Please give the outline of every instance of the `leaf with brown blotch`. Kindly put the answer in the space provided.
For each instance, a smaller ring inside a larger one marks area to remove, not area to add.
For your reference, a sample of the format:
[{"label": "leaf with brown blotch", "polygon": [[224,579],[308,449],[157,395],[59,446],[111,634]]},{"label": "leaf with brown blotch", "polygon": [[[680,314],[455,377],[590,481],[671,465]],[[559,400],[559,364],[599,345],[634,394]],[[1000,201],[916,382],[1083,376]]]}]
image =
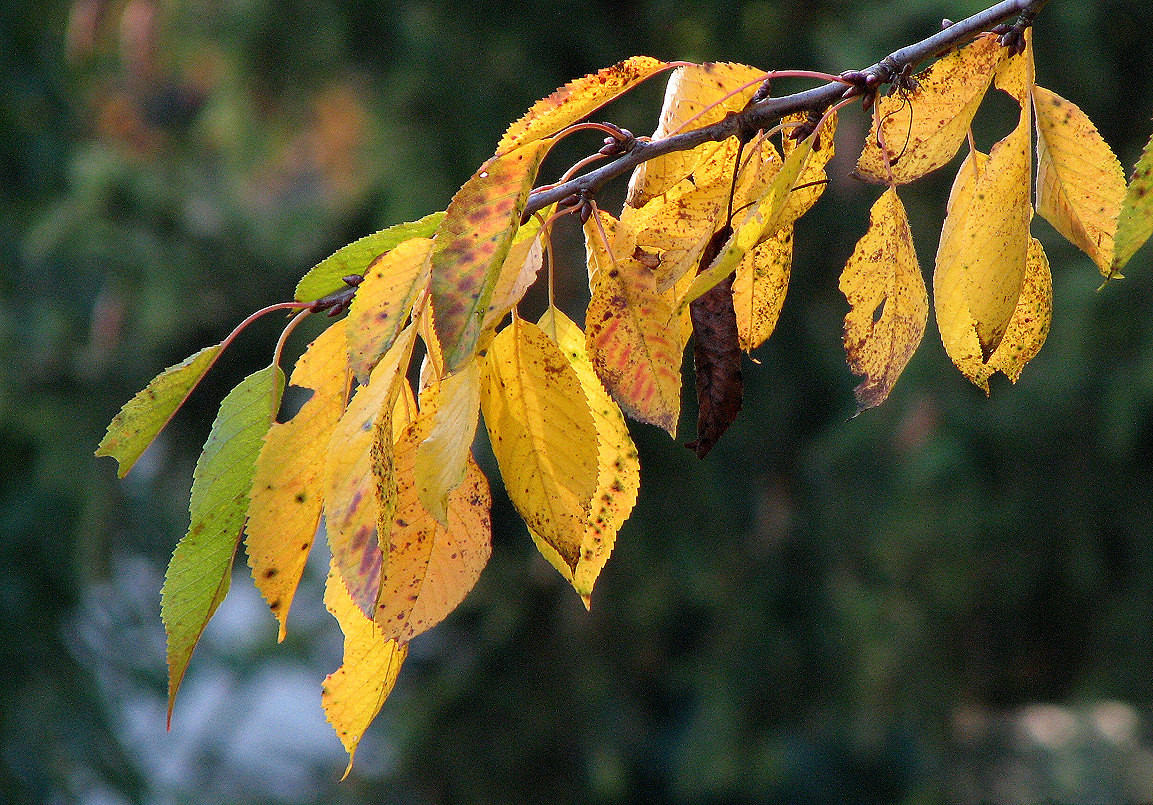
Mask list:
[{"label": "leaf with brown blotch", "polygon": [[408,366],[416,330],[410,325],[372,371],[368,384],[358,388],[328,441],[324,475],[324,515],[331,552],[350,593],[367,617],[372,617],[379,590],[384,558],[378,536],[378,522],[385,491],[379,488],[374,467],[383,466],[378,451],[392,447],[390,443],[382,447],[379,442],[391,438],[391,414],[405,380],[404,368]]},{"label": "leaf with brown blotch", "polygon": [[964,141],[970,124],[1006,51],[996,35],[986,34],[941,58],[915,77],[918,85],[915,89],[877,98],[873,113],[873,121],[854,174],[860,178],[876,182],[901,184],[911,182],[944,165],[953,158]]},{"label": "leaf with brown blotch", "polygon": [[1120,269],[1130,260],[1133,255],[1153,234],[1153,137],[1151,137],[1133,171],[1119,215],[1114,247],[1115,251],[1111,266],[1111,276],[1117,277]]},{"label": "leaf with brown blotch", "polygon": [[278,641],[284,641],[288,613],[312,546],[323,507],[322,475],[328,440],[344,410],[348,390],[347,341],[343,325],[330,326],[311,343],[297,362],[290,379],[293,386],[312,390],[312,394],[290,421],[271,425],[257,459],[245,529],[248,559],[254,581],[279,623]]},{"label": "leaf with brown blotch", "polygon": [[431,289],[433,317],[447,372],[453,372],[474,354],[488,308],[541,163],[552,141],[535,141],[488,160],[452,198],[444,220],[437,231],[431,257]]},{"label": "leaf with brown blotch", "polygon": [[343,661],[340,667],[326,677],[322,689],[322,703],[326,718],[336,732],[350,758],[343,777],[351,771],[358,745],[365,732],[378,714],[396,682],[400,669],[407,654],[407,646],[386,638],[372,620],[364,615],[352,599],[334,562],[329,574],[324,599],[326,607],[339,623],[344,635]]},{"label": "leaf with brown blotch", "polygon": [[1037,213],[1046,219],[1068,240],[1090,256],[1105,276],[1109,276],[1113,258],[1115,229],[1126,190],[1124,173],[1118,160],[1090,120],[1077,106],[1046,89],[1034,85],[1032,95],[1037,124]]},{"label": "leaf with brown blotch", "polygon": [[[586,345],[595,370],[615,400],[629,416],[663,428],[675,437],[680,408],[682,343],[672,330],[675,314],[666,297],[658,292],[653,272],[632,256],[614,258],[603,246],[595,217],[585,224],[586,245],[589,255],[591,299],[586,312]],[[602,222],[612,217],[602,213]]]},{"label": "leaf with brown blotch", "polygon": [[[670,135],[700,128],[719,121],[731,112],[740,111],[754,95],[766,73],[758,68],[728,63],[709,63],[678,67],[671,76],[667,85],[659,123],[651,139],[658,140]],[[677,185],[697,168],[702,156],[716,146],[708,144],[692,149],[661,155],[638,166],[630,179],[626,204],[638,208]]]},{"label": "leaf with brown blotch", "polygon": [[481,402],[489,438],[510,499],[529,527],[557,550],[571,569],[580,559],[586,524],[598,478],[598,440],[593,414],[576,372],[561,349],[537,326],[516,317],[511,325],[496,335],[486,357]]},{"label": "leaf with brown blotch", "polygon": [[647,56],[635,56],[594,73],[572,81],[533,105],[527,113],[508,128],[497,147],[497,153],[501,154],[532,141],[551,136],[586,117],[601,107],[648,78],[668,68],[666,63]]},{"label": "leaf with brown blotch", "polygon": [[403,242],[373,261],[365,272],[363,280],[358,286],[345,321],[349,352],[349,366],[359,382],[366,382],[371,371],[407,323],[415,301],[427,287],[429,276],[429,257],[433,241],[428,238],[415,238]]},{"label": "leaf with brown blotch", "polygon": [[860,411],[883,403],[922,340],[928,318],[928,298],[924,278],[919,267],[905,210],[892,185],[873,205],[867,231],[858,242],[842,273],[839,286],[850,306],[844,325],[844,342],[848,363],[853,372],[865,378],[854,391]]},{"label": "leaf with brown blotch", "polygon": [[479,360],[474,358],[446,377],[434,380],[422,389],[420,397],[422,414],[429,420],[429,428],[416,450],[414,478],[418,496],[424,508],[443,525],[447,525],[449,495],[464,479],[478,423],[480,399],[480,377]]},{"label": "leaf with brown blotch", "polygon": [[771,237],[761,242],[743,257],[734,275],[733,298],[741,349],[750,352],[767,340],[774,330],[780,314],[786,294],[791,271],[794,226],[790,224],[780,229]]},{"label": "leaf with brown blotch", "polygon": [[376,608],[375,620],[385,636],[403,643],[435,626],[457,607],[476,583],[491,554],[490,493],[488,483],[476,462],[469,455],[463,480],[448,496],[446,521],[443,525],[423,506],[412,483],[418,446],[428,431],[427,410],[401,434],[394,451],[398,481],[397,502],[390,530],[388,560]]}]

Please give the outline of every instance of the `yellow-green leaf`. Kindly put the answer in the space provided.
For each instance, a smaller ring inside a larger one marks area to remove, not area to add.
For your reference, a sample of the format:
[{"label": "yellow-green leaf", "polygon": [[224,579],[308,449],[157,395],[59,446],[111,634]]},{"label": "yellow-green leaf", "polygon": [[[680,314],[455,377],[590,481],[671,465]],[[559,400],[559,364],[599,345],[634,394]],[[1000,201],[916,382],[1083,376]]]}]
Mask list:
[{"label": "yellow-green leaf", "polygon": [[257,459],[245,531],[248,560],[256,584],[279,623],[278,640],[284,640],[288,613],[311,548],[323,508],[322,476],[328,440],[343,411],[348,391],[347,340],[342,325],[330,326],[310,344],[293,369],[291,384],[314,392],[288,423],[272,423]]},{"label": "yellow-green leaf", "polygon": [[509,127],[498,144],[497,153],[503,153],[532,141],[550,136],[588,116],[599,108],[646,79],[668,67],[664,62],[645,56],[635,56],[594,73],[572,81],[538,102],[521,118]]},{"label": "yellow-green leaf", "polygon": [[202,631],[228,591],[234,554],[241,536],[256,462],[262,441],[278,409],[284,385],[284,374],[275,364],[248,376],[224,398],[195,469],[190,502],[190,529],[177,545],[167,571],[162,589],[161,612],[166,631],[169,675],[168,718],[191,656]]},{"label": "yellow-green leaf", "polygon": [[1118,160],[1090,120],[1077,106],[1046,89],[1034,85],[1032,95],[1037,123],[1037,212],[1048,221],[1067,239],[1090,256],[1105,276],[1109,276],[1113,259],[1114,234],[1126,187],[1123,170]]},{"label": "yellow-green leaf", "polygon": [[860,411],[881,404],[886,398],[920,343],[927,323],[928,301],[926,286],[916,257],[910,229],[903,205],[891,185],[872,207],[868,229],[858,242],[841,276],[840,287],[851,307],[845,318],[844,343],[850,369],[865,378],[855,390]]},{"label": "yellow-green leaf", "polygon": [[552,545],[572,568],[579,559],[587,520],[598,477],[598,447],[595,423],[579,379],[563,352],[535,325],[517,318],[494,338],[486,358],[481,400],[486,427],[509,497],[529,527]]},{"label": "yellow-green leaf", "polygon": [[109,425],[106,434],[95,452],[96,456],[113,456],[118,462],[118,476],[124,477],[147,447],[168,422],[216,360],[222,345],[218,344],[201,350],[178,364],[166,369],[158,375],[141,391],[125,404]]},{"label": "yellow-green leaf", "polygon": [[444,357],[446,371],[453,372],[474,354],[488,307],[541,162],[551,145],[551,141],[534,141],[489,160],[468,180],[451,201],[445,218],[437,232],[431,258],[431,279],[433,320]]},{"label": "yellow-green leaf", "polygon": [[400,669],[407,654],[407,647],[385,637],[372,620],[364,615],[352,599],[337,568],[334,564],[329,573],[324,600],[328,610],[339,622],[344,635],[343,664],[325,679],[322,691],[322,703],[326,716],[349,756],[345,778],[351,770],[358,745],[366,730],[378,714],[396,682]]},{"label": "yellow-green leaf", "polygon": [[412,238],[424,238],[432,236],[445,217],[445,212],[434,212],[414,222],[398,224],[359,239],[343,247],[308,271],[299,282],[295,291],[296,301],[311,302],[317,300],[344,287],[343,277],[365,272],[374,259]]},{"label": "yellow-green leaf", "polygon": [[1118,271],[1130,260],[1133,255],[1153,234],[1153,137],[1151,137],[1135,167],[1119,215],[1115,239],[1115,253],[1111,267],[1111,275],[1116,277]]},{"label": "yellow-green leaf", "polygon": [[358,287],[345,322],[349,352],[349,367],[356,377],[363,382],[406,324],[416,299],[426,289],[429,275],[429,257],[433,241],[428,238],[413,238],[398,244],[395,248],[375,259],[364,273],[364,279]]},{"label": "yellow-green leaf", "polygon": [[854,174],[869,181],[900,184],[913,181],[940,167],[952,159],[964,141],[971,122],[1006,51],[1000,44],[997,36],[989,34],[978,37],[971,43],[946,55],[915,76],[918,88],[878,98],[874,107],[873,121]]}]

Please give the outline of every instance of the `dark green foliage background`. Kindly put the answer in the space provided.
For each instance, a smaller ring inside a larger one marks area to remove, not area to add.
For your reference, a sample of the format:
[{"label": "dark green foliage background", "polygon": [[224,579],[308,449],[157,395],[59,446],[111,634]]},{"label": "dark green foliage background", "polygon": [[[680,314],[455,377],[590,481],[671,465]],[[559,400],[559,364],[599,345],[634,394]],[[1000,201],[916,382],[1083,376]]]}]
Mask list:
[{"label": "dark green foliage background", "polygon": [[[967,802],[953,787],[962,754],[955,723],[975,713],[991,719],[1026,704],[1124,700],[1146,714],[1153,686],[1153,248],[1140,251],[1123,280],[1098,291],[1096,269],[1039,218],[1034,227],[1051,257],[1056,301],[1050,340],[1016,386],[996,383],[990,401],[952,369],[933,329],[888,403],[857,418],[839,340],[845,305],[836,281],[878,191],[849,179],[842,159],[820,205],[799,224],[793,285],[777,332],[746,366],[746,411],[704,463],[651,427],[634,427],[643,462],[642,498],[597,589],[591,615],[537,556],[505,497],[497,496],[493,562],[461,610],[417,646],[375,735],[392,748],[387,770],[368,761],[343,785],[334,766],[291,802]],[[243,339],[178,416],[146,472],[118,483],[111,461],[90,458],[108,420],[157,370],[220,338],[251,309],[288,297],[297,277],[319,258],[366,232],[442,208],[515,117],[558,85],[633,54],[836,71],[864,66],[981,4],[911,0],[886,4],[692,1],[356,2],[157,3],[156,28],[131,28],[152,3],[2,3],[0,14],[0,798],[7,802],[89,802],[98,790],[131,802],[169,802],[108,713],[124,689],[163,695],[162,651],[145,640],[112,676],[78,635],[124,625],[90,620],[91,595],[129,596],[106,584],[125,555],[159,572],[186,525],[190,472],[221,395],[266,360],[276,335],[271,323]],[[1037,26],[1038,81],[1082,106],[1129,169],[1153,128],[1153,10],[1142,0],[1093,4],[1054,0]],[[950,178],[939,174],[903,192],[928,272]],[[602,115],[641,133],[653,128],[661,91],[646,87]],[[275,647],[270,618],[258,661],[288,663],[317,655],[316,638]],[[575,251],[564,265],[569,312],[581,310],[584,270]],[[866,117],[847,111],[837,145],[851,160]],[[598,143],[573,139],[545,171],[550,178]],[[266,801],[242,780],[223,780],[232,802]],[[1005,106],[989,101],[997,127],[978,133],[985,145],[1005,130]],[[102,23],[86,41],[76,21],[95,8]],[[155,70],[142,75],[133,45],[155,54]],[[337,124],[316,128],[320,96]],[[333,144],[350,119],[351,145]],[[232,674],[258,672],[233,660]]]}]

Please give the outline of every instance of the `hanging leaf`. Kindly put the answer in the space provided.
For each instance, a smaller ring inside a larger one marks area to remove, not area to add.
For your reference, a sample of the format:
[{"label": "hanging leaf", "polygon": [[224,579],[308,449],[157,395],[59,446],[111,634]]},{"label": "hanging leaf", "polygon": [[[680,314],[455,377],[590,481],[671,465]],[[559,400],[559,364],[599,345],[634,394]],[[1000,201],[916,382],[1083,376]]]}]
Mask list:
[{"label": "hanging leaf", "polygon": [[928,313],[928,300],[926,286],[917,260],[905,210],[894,187],[890,187],[872,207],[868,229],[858,242],[841,276],[840,287],[851,307],[845,318],[844,342],[850,369],[865,378],[855,390],[859,411],[876,406],[885,400],[924,336]]},{"label": "hanging leaf", "polygon": [[528,526],[558,551],[570,568],[575,566],[580,556],[585,527],[598,477],[598,450],[595,423],[578,377],[562,351],[537,326],[518,318],[494,338],[486,359],[481,401],[486,427],[509,497]]},{"label": "hanging leaf", "polygon": [[[812,151],[806,159],[789,193],[776,225],[782,228],[795,222],[812,208],[823,193],[827,183],[827,166],[835,154],[835,133],[838,117],[835,111],[828,114],[813,137]],[[803,143],[786,136],[783,141],[783,150],[786,158]],[[750,194],[746,197],[739,196],[736,209],[756,198]],[[782,122],[799,121],[805,117],[801,113],[785,117]]]},{"label": "hanging leaf", "polygon": [[343,277],[364,273],[375,259],[410,239],[431,237],[440,225],[445,216],[445,212],[434,212],[414,222],[398,224],[362,238],[340,249],[307,272],[297,285],[295,295],[296,301],[313,302],[346,286]]},{"label": "hanging leaf", "polygon": [[1048,262],[1040,242],[1031,238],[1024,282],[1018,303],[1002,341],[988,362],[989,370],[1001,371],[1015,383],[1019,378],[1024,366],[1038,354],[1046,339],[1050,327],[1052,312],[1052,280]]},{"label": "hanging leaf", "polygon": [[202,631],[228,591],[234,554],[240,539],[260,443],[278,409],[284,385],[284,374],[275,364],[248,376],[224,398],[194,472],[190,506],[190,528],[176,547],[162,586],[161,613],[166,630],[169,677],[168,716],[170,722],[174,702],[192,653]]},{"label": "hanging leaf", "polygon": [[584,332],[559,310],[550,307],[538,325],[560,348],[575,371],[592,415],[597,434],[598,460],[597,486],[594,492],[576,567],[570,567],[560,554],[535,533],[530,532],[541,551],[572,585],[586,606],[590,606],[593,588],[614,547],[617,533],[635,505],[640,483],[639,457],[623,415],[598,378],[586,351]]},{"label": "hanging leaf", "polygon": [[873,182],[902,184],[913,181],[942,166],[953,158],[964,141],[972,120],[1006,51],[995,34],[986,34],[941,58],[916,77],[917,88],[878,98],[874,107],[873,122],[853,175]]},{"label": "hanging leaf", "polygon": [[[670,327],[675,315],[666,298],[657,291],[653,273],[633,257],[617,258],[606,248],[594,217],[585,226],[586,246],[589,257],[591,300],[586,312],[586,337],[589,354],[598,375],[619,405],[635,419],[659,426],[675,436],[680,407],[681,363],[683,347]],[[608,213],[601,213],[600,220],[607,229],[612,220]]]},{"label": "hanging leaf", "polygon": [[1105,276],[1110,274],[1114,248],[1113,240],[1122,201],[1126,193],[1124,174],[1119,162],[1087,116],[1074,104],[1039,86],[1033,86],[1032,95],[1037,122],[1037,212],[1048,221],[1068,240],[1090,256]]},{"label": "hanging leaf", "polygon": [[553,135],[570,125],[583,119],[602,106],[648,78],[668,68],[667,63],[645,56],[636,56],[569,83],[535,104],[525,115],[508,128],[497,147],[497,153],[502,154],[530,142]]},{"label": "hanging leaf", "polygon": [[448,373],[454,371],[474,354],[484,318],[541,162],[551,145],[550,141],[535,141],[489,160],[459,190],[450,204],[445,218],[437,232],[431,258],[431,279],[433,318]]},{"label": "hanging leaf", "polygon": [[415,301],[427,287],[429,279],[429,257],[433,241],[427,238],[414,238],[398,244],[395,248],[375,259],[368,267],[352,301],[345,323],[349,353],[349,367],[359,382],[366,382],[372,369],[392,344],[407,322]]},{"label": "hanging leaf", "polygon": [[392,691],[407,653],[407,647],[385,637],[372,620],[364,615],[352,599],[337,568],[334,564],[329,573],[324,600],[327,609],[338,621],[344,635],[343,664],[325,679],[322,690],[322,703],[327,720],[332,726],[349,756],[349,762],[344,773],[345,779],[351,770],[359,742]]},{"label": "hanging leaf", "polygon": [[368,384],[357,390],[328,440],[324,473],[324,511],[327,534],[333,558],[353,599],[368,617],[372,616],[379,591],[384,558],[378,538],[378,523],[385,490],[380,487],[374,467],[382,465],[379,450],[391,448],[391,413],[406,380],[402,367],[408,366],[416,330],[410,325],[373,370]]},{"label": "hanging leaf", "polygon": [[1118,272],[1153,233],[1153,139],[1151,137],[1135,167],[1120,211],[1115,239],[1115,252],[1111,266],[1111,276],[1118,276]]},{"label": "hanging leaf", "polygon": [[[479,361],[475,359],[469,361],[454,373],[422,389],[421,397],[422,411],[430,420],[429,430],[416,449],[415,478],[417,492],[423,506],[443,525],[448,525],[448,494],[463,482],[478,424],[480,397],[480,378]],[[432,404],[425,406],[426,397],[432,399]]]},{"label": "hanging leaf", "polygon": [[424,507],[412,481],[420,447],[427,438],[430,420],[427,409],[402,434],[394,450],[397,482],[397,503],[390,530],[387,568],[376,607],[375,620],[385,636],[404,643],[436,625],[460,604],[477,581],[491,554],[490,494],[487,481],[474,460],[468,455],[463,481],[449,493],[443,525]]},{"label": "hanging leaf", "polygon": [[742,259],[734,275],[733,300],[741,349],[750,352],[767,340],[774,330],[780,314],[786,294],[791,271],[794,226],[789,225],[780,229],[771,237],[761,242]]},{"label": "hanging leaf", "polygon": [[330,326],[310,344],[296,364],[290,383],[314,392],[288,423],[272,423],[256,461],[246,528],[246,549],[254,581],[279,623],[278,641],[284,640],[288,613],[312,545],[323,508],[322,478],[328,440],[344,410],[349,381],[347,362],[347,340],[342,325]]},{"label": "hanging leaf", "polygon": [[158,375],[141,391],[128,401],[110,423],[106,433],[95,452],[96,456],[112,456],[118,461],[118,476],[123,478],[187,398],[218,357],[223,345],[219,344],[202,349],[179,364],[169,367]]},{"label": "hanging leaf", "polygon": [[518,229],[500,272],[482,327],[484,334],[494,330],[503,321],[535,282],[544,260],[543,234],[540,220],[547,220],[555,209],[555,205],[551,205]]}]

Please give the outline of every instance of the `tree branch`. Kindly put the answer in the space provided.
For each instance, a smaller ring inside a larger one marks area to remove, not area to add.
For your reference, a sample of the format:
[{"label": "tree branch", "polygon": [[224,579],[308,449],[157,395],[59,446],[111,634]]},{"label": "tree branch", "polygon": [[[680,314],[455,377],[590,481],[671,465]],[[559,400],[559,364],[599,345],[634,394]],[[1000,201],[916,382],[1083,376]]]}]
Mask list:
[{"label": "tree branch", "polygon": [[[822,111],[848,94],[864,94],[865,90],[854,82],[831,81],[818,87],[777,98],[765,99],[714,124],[654,141],[638,140],[627,154],[588,173],[556,185],[534,191],[528,201],[524,216],[573,196],[589,196],[609,181],[630,172],[645,161],[669,153],[690,149],[707,142],[722,141],[745,131],[754,131],[768,127],[783,116],[804,111]],[[858,72],[855,77],[875,88],[890,82],[908,65],[916,65],[959,45],[1016,15],[1021,15],[1023,25],[1029,24],[1048,0],[1003,0],[920,41],[895,51],[877,63]]]}]

